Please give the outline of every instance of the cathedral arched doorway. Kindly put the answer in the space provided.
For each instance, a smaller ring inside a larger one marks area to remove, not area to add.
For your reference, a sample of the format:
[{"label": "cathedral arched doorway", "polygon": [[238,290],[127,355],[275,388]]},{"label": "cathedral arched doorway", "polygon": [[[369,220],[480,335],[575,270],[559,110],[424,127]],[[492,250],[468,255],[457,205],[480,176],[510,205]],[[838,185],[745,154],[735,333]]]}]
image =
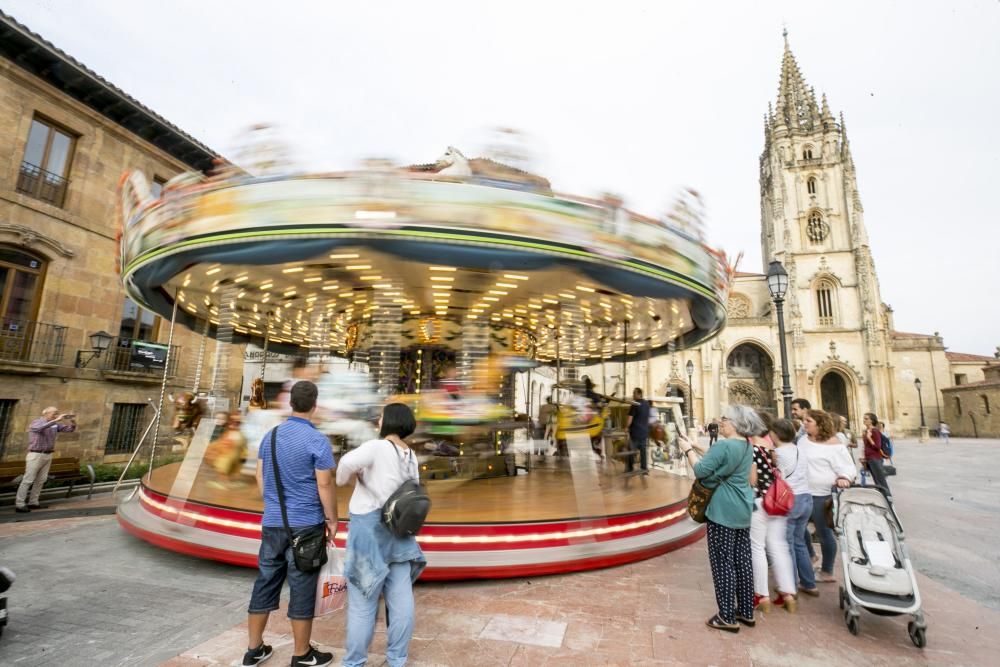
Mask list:
[{"label": "cathedral arched doorway", "polygon": [[848,382],[841,373],[831,370],[824,375],[820,382],[820,390],[821,406],[824,411],[836,413],[847,418],[849,426],[856,426],[854,417],[851,413],[851,402]]},{"label": "cathedral arched doorway", "polygon": [[767,411],[775,411],[773,384],[774,367],[771,357],[762,347],[754,343],[742,343],[733,349],[728,356],[726,364],[728,391],[728,402],[745,405]]}]

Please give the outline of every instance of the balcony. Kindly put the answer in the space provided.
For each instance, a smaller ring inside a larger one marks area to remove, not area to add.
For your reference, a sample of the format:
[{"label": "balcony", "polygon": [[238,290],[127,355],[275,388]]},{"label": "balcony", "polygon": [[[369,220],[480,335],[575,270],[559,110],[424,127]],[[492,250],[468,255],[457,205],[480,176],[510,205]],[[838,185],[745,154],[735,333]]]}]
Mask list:
[{"label": "balcony", "polygon": [[59,207],[63,205],[68,184],[66,179],[56,174],[43,169],[27,162],[22,162],[18,176],[16,187],[17,191]]},{"label": "balcony", "polygon": [[116,337],[101,355],[99,369],[106,380],[127,382],[158,383],[163,379],[165,369],[168,378],[176,377],[180,346],[174,345],[169,347],[165,344],[154,343],[128,338]]},{"label": "balcony", "polygon": [[0,372],[28,374],[41,374],[61,364],[65,347],[67,327],[52,324],[8,318],[2,318],[0,332]]}]

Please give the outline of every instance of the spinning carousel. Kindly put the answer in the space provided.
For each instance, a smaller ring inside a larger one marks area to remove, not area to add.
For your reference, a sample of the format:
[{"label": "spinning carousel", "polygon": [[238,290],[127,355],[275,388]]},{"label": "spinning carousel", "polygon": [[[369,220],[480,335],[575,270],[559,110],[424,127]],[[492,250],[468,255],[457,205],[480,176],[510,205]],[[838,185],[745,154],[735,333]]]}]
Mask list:
[{"label": "spinning carousel", "polygon": [[[612,435],[623,426],[603,400],[593,416],[570,400],[583,373],[701,343],[722,329],[731,271],[723,255],[702,242],[697,197],[686,193],[663,221],[628,212],[614,197],[596,200],[553,193],[545,179],[489,160],[470,160],[453,148],[435,163],[402,168],[374,162],[362,171],[332,174],[251,176],[235,172],[177,177],[155,198],[140,173],[126,174],[121,185],[121,275],[130,297],[169,321],[225,344],[255,344],[267,352],[341,359],[351,370],[315,376],[321,391],[321,427],[337,454],[370,433],[369,417],[388,399],[412,403],[421,425],[413,441],[434,506],[418,539],[429,560],[424,579],[497,578],[591,569],[648,558],[699,539],[704,529],[686,518],[687,477],[657,469],[637,480],[623,476]],[[195,430],[182,460],[154,468],[119,506],[118,519],[126,530],[162,548],[247,566],[256,566],[263,503],[251,478],[256,444],[282,413],[260,396],[261,383],[254,382],[254,395],[242,421],[219,428],[233,435],[227,442],[206,418]],[[538,405],[516,395],[517,378],[526,373],[551,378],[560,407],[552,450],[532,445],[543,433],[526,418]],[[349,489],[340,489],[340,547],[346,542]]]}]

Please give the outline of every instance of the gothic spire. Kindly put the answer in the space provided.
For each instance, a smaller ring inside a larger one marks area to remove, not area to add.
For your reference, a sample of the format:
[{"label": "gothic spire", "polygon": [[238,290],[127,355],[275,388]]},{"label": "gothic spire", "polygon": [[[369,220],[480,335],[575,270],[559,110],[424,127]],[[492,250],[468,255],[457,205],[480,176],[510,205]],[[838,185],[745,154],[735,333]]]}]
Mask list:
[{"label": "gothic spire", "polygon": [[791,132],[800,131],[812,131],[819,123],[820,117],[813,91],[807,86],[788,43],[787,29],[783,33],[785,45],[779,82],[779,87],[776,107],[777,121],[782,122]]}]

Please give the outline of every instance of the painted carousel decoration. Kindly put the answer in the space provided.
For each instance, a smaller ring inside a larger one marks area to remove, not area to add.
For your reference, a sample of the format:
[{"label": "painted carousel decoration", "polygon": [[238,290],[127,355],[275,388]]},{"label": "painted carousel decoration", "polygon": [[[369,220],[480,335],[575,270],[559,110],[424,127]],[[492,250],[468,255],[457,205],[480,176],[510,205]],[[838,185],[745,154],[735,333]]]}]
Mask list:
[{"label": "painted carousel decoration", "polygon": [[[421,426],[412,441],[435,504],[419,540],[428,557],[427,579],[521,576],[599,567],[648,557],[699,539],[703,529],[686,518],[684,508],[689,479],[653,470],[641,495],[616,482],[622,467],[612,436],[620,436],[624,400],[599,396],[581,373],[689,346],[711,339],[723,326],[732,271],[724,255],[703,243],[701,199],[686,190],[663,221],[638,215],[616,198],[590,199],[555,193],[547,179],[490,158],[469,158],[453,147],[434,163],[398,168],[380,160],[348,173],[288,175],[283,153],[271,144],[254,175],[222,163],[214,175],[184,174],[171,180],[156,199],[139,171],[124,175],[121,186],[121,276],[130,298],[166,319],[218,340],[220,361],[226,345],[251,343],[272,354],[341,358],[351,369],[301,369],[321,386],[319,424],[337,454],[373,436],[372,419],[387,399],[413,404]],[[248,412],[233,414],[212,382],[217,422],[189,419],[194,397],[184,394],[176,427],[195,431],[183,460],[154,468],[118,510],[124,528],[165,548],[250,566],[256,565],[262,503],[251,477],[258,444],[268,429],[283,418],[281,403],[265,399],[264,370],[250,386]],[[516,403],[516,376],[534,373],[553,378],[559,407],[553,448],[529,444],[543,437]]]}]

